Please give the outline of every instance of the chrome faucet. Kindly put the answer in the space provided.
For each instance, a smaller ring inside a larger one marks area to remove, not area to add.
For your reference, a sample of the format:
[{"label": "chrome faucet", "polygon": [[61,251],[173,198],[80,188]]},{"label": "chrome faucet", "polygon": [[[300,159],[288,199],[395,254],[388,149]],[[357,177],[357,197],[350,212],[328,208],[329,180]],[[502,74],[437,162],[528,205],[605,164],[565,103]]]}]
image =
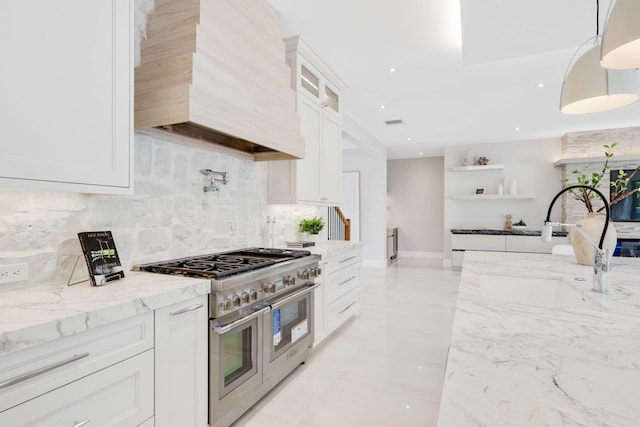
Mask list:
[{"label": "chrome faucet", "polygon": [[[553,226],[575,226],[577,229],[594,248],[593,281],[592,290],[598,292],[603,293],[607,293],[607,273],[611,270],[610,259],[610,249],[603,249],[604,239],[608,228],[610,217],[610,207],[608,202],[603,194],[595,188],[584,185],[573,185],[563,189],[554,197],[549,206],[547,216],[544,222],[544,228],[541,236],[543,241],[547,242],[551,241]],[[580,225],[555,222],[550,221],[551,212],[555,202],[565,192],[576,188],[589,189],[596,193],[604,203],[606,215],[605,222],[598,246]]]}]

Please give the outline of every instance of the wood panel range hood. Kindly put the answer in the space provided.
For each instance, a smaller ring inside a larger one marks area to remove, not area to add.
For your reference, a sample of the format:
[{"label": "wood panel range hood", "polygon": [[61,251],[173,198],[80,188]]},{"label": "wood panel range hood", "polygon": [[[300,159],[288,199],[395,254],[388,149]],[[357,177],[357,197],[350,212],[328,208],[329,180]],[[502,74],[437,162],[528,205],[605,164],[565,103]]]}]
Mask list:
[{"label": "wood panel range hood", "polygon": [[154,12],[147,17],[147,38],[141,43],[141,64],[135,71],[135,125],[137,129],[158,128],[177,134],[221,145],[252,154],[255,160],[277,160],[302,158],[304,154],[304,140],[300,135],[300,121],[296,109],[296,98],[290,82],[291,72],[285,61],[285,45],[279,35],[279,19],[273,7],[265,0],[156,0]]}]

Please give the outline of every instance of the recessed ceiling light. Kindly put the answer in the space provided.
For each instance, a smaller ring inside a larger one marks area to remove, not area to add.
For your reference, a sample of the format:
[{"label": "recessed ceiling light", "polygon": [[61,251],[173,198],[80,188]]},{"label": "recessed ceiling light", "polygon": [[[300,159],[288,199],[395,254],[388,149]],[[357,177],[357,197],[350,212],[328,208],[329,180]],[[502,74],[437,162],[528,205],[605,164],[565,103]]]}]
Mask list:
[{"label": "recessed ceiling light", "polygon": [[419,152],[419,155],[421,156],[424,154],[421,152]]},{"label": "recessed ceiling light", "polygon": [[384,105],[380,105],[379,107],[380,109],[384,109],[386,107]]},{"label": "recessed ceiling light", "polygon": [[543,88],[545,85],[545,84],[541,82],[542,83],[538,83],[537,87],[539,88]]},{"label": "recessed ceiling light", "polygon": [[412,139],[413,138],[409,137],[408,136],[407,141],[412,141]]},{"label": "recessed ceiling light", "polygon": [[521,128],[517,127],[516,126],[515,131],[520,131],[520,129]]},{"label": "recessed ceiling light", "polygon": [[397,71],[397,68],[396,67],[392,67],[387,70],[392,73],[393,73]]}]

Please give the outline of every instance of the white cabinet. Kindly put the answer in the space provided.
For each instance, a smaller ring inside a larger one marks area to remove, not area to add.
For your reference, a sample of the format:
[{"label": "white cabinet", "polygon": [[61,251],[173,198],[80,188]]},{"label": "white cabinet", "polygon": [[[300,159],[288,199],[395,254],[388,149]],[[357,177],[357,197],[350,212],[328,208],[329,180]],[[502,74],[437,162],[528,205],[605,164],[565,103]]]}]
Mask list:
[{"label": "white cabinet", "polygon": [[0,425],[6,426],[21,425],[76,425],[88,419],[92,425],[113,425],[132,426],[140,424],[153,416],[154,398],[153,315],[151,312],[20,351],[10,353],[0,358]]},{"label": "white cabinet", "polygon": [[463,263],[465,250],[508,252],[545,253],[551,253],[552,247],[558,244],[569,244],[568,236],[553,236],[551,242],[543,242],[540,236],[520,235],[515,234],[503,235],[473,234],[451,234],[452,262],[452,266],[457,268],[461,267]]},{"label": "white cabinet", "polygon": [[166,426],[206,426],[208,414],[207,388],[208,382],[208,364],[207,355],[208,331],[207,326],[208,312],[206,295],[157,310],[155,314],[155,351],[156,357],[155,372],[156,386],[155,427]]},{"label": "white cabinet", "polygon": [[297,111],[300,117],[300,131],[305,140],[305,159],[293,161],[275,161],[269,163],[268,188],[268,202],[278,204],[291,204],[302,203],[331,206],[339,204],[341,199],[341,141],[342,127],[340,115],[340,95],[344,87],[343,83],[299,37],[286,39],[287,51],[287,59],[292,71],[292,87],[296,89],[297,97]]},{"label": "white cabinet", "polygon": [[132,193],[132,62],[133,42],[132,33],[133,13],[132,0],[98,0],[79,2],[75,0],[39,1],[8,0],[0,2],[0,49],[2,56],[0,87],[0,112],[3,136],[0,145],[0,186],[4,187],[121,194]]},{"label": "white cabinet", "polygon": [[314,345],[318,344],[350,318],[358,314],[360,307],[360,295],[362,283],[362,260],[360,248],[351,248],[338,255],[323,260],[322,286],[316,290],[315,299],[315,312]]}]

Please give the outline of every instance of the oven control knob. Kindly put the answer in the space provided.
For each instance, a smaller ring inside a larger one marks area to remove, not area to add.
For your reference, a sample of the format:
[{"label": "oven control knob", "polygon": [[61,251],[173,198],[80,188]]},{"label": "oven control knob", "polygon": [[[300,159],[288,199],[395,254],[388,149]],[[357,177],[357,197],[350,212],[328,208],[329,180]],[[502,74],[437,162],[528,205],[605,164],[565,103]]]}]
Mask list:
[{"label": "oven control knob", "polygon": [[220,305],[222,309],[222,310],[226,311],[230,309],[231,309],[232,301],[230,298],[226,298]]},{"label": "oven control knob", "polygon": [[314,277],[319,277],[322,273],[322,269],[319,267],[313,267],[311,270],[311,276]]},{"label": "oven control knob", "polygon": [[248,304],[250,300],[250,296],[248,292],[243,292],[241,295],[241,300],[242,304]]},{"label": "oven control knob", "polygon": [[287,275],[283,277],[283,283],[287,286],[291,286],[295,285],[295,277],[291,276],[292,275]]},{"label": "oven control knob", "polygon": [[299,271],[298,276],[298,277],[304,279],[310,279],[310,272],[308,269],[304,269],[301,273]]},{"label": "oven control knob", "polygon": [[241,299],[239,295],[234,295],[232,302],[234,307],[239,307],[241,303]]},{"label": "oven control knob", "polygon": [[276,287],[275,283],[271,282],[268,282],[265,286],[264,291],[267,293],[275,293],[276,289]]},{"label": "oven control knob", "polygon": [[250,300],[252,301],[256,301],[258,298],[258,292],[256,290],[252,290],[250,293]]}]

